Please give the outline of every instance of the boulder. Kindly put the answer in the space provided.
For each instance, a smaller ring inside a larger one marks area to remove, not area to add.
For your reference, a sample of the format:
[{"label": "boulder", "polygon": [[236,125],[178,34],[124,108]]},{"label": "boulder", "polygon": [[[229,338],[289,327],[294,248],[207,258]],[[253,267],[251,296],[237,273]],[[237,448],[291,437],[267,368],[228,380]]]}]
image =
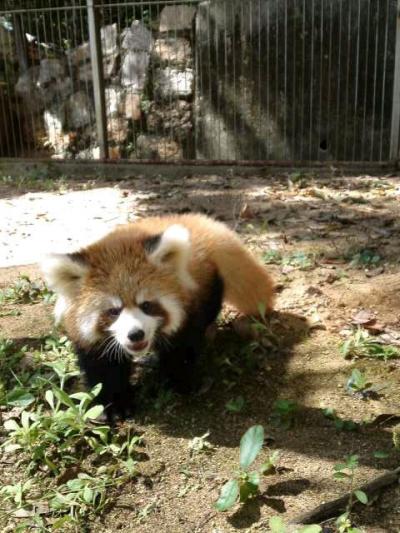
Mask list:
[{"label": "boulder", "polygon": [[39,89],[37,83],[39,78],[40,66],[31,66],[27,71],[20,75],[16,84],[15,89],[18,95],[24,100],[29,101],[30,105],[40,109],[43,108],[43,103],[41,97],[41,93]]},{"label": "boulder", "polygon": [[182,149],[177,142],[167,137],[152,135],[143,135],[138,135],[136,142],[136,154],[137,158],[141,159],[164,160],[164,161],[182,159],[183,156]]},{"label": "boulder", "polygon": [[64,156],[70,143],[70,139],[69,135],[63,133],[65,121],[65,110],[64,105],[55,105],[51,108],[45,110],[43,116],[46,134],[46,140],[45,144],[51,146],[55,152],[55,157],[65,158]]},{"label": "boulder", "polygon": [[128,51],[123,57],[121,69],[121,84],[125,87],[129,87],[131,91],[140,92],[144,89],[147,77],[147,71],[149,63],[149,53],[141,51]]},{"label": "boulder", "polygon": [[102,52],[103,56],[106,56],[118,54],[118,49],[117,38],[118,32],[116,23],[101,27],[100,32],[102,48]]},{"label": "boulder", "polygon": [[193,84],[194,78],[192,69],[187,68],[183,71],[167,67],[168,68],[160,69],[155,72],[153,81],[155,92],[160,98],[174,98],[191,96],[193,92]]},{"label": "boulder", "polygon": [[93,119],[94,115],[93,106],[90,97],[83,91],[79,91],[76,93],[72,94],[68,100],[67,105],[67,117],[68,125],[70,129],[78,129],[83,127],[91,123]]},{"label": "boulder", "polygon": [[192,55],[191,44],[187,39],[181,38],[160,38],[155,41],[153,52],[153,57],[156,63],[168,66],[171,65],[177,67],[187,67],[191,65],[192,61]]},{"label": "boulder", "polygon": [[173,103],[161,106],[154,102],[151,105],[147,116],[147,127],[149,132],[156,133],[161,132],[165,130],[169,132],[171,131],[174,138],[181,139],[186,138],[193,128],[192,113],[192,104],[184,100],[179,100],[173,102]]},{"label": "boulder", "polygon": [[71,94],[73,89],[71,78],[66,76],[65,64],[63,60],[57,59],[44,59],[40,61],[39,73],[36,84],[43,106],[47,106],[51,104],[55,101],[62,102]]},{"label": "boulder", "polygon": [[172,5],[170,6],[165,6],[161,13],[159,31],[164,32],[184,30],[190,30],[192,26],[193,19],[196,12],[196,8],[191,6],[183,5]]},{"label": "boulder", "polygon": [[120,118],[109,118],[107,121],[107,127],[108,139],[110,142],[114,142],[118,144],[123,144],[126,140],[128,133],[128,123],[126,119]]},{"label": "boulder", "polygon": [[124,105],[124,115],[126,119],[136,121],[141,119],[141,100],[140,95],[132,92],[127,92],[125,96]]},{"label": "boulder", "polygon": [[139,20],[135,20],[129,28],[125,28],[122,33],[121,38],[122,38],[121,45],[121,49],[128,51],[141,51],[150,52],[152,48],[153,44],[153,38],[151,33]]},{"label": "boulder", "polygon": [[106,113],[108,117],[114,117],[119,115],[123,112],[125,95],[125,91],[119,87],[111,86],[106,88],[105,89],[105,95]]},{"label": "boulder", "polygon": [[100,147],[98,146],[93,146],[82,150],[75,155],[75,159],[81,160],[88,159],[86,160],[96,159],[100,159]]}]

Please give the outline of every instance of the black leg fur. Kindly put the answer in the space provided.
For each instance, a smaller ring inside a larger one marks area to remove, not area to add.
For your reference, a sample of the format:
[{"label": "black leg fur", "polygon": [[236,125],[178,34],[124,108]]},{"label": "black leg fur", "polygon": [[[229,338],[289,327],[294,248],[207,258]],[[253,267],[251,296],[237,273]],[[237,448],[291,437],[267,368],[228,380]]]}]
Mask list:
[{"label": "black leg fur", "polygon": [[161,373],[166,376],[172,386],[179,392],[184,393],[188,393],[199,388],[200,384],[200,377],[197,365],[204,343],[205,334],[207,327],[215,321],[222,307],[223,295],[223,283],[219,276],[215,276],[206,295],[198,304],[196,308],[187,318],[185,325],[176,335],[169,339],[167,344],[160,345],[158,349],[160,359]]},{"label": "black leg fur", "polygon": [[126,358],[119,360],[109,358],[104,354],[93,349],[89,351],[84,350],[76,345],[76,351],[80,368],[84,372],[88,386],[92,388],[98,383],[102,383],[102,389],[97,399],[105,408],[105,412],[109,423],[112,425],[117,415],[125,419],[133,409],[133,388],[130,384],[130,377],[132,369],[132,364],[130,360]]}]

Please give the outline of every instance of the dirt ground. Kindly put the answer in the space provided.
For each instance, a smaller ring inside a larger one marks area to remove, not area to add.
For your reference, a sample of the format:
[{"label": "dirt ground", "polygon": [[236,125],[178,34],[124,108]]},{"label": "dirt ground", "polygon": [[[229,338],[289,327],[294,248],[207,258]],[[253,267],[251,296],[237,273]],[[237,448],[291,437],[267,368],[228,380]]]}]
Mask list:
[{"label": "dirt ground", "polygon": [[[346,484],[333,479],[333,466],[349,454],[359,454],[360,465],[356,472],[357,486],[399,465],[399,454],[392,445],[391,425],[383,415],[400,415],[400,359],[345,359],[338,348],[353,332],[354,323],[374,324],[373,332],[392,345],[400,345],[400,182],[396,176],[321,177],[311,174],[292,173],[274,177],[192,176],[177,180],[159,177],[150,181],[140,176],[117,184],[107,182],[84,184],[64,182],[52,190],[36,190],[28,183],[17,188],[8,182],[0,186],[0,209],[2,213],[0,289],[8,286],[22,273],[39,278],[39,270],[32,263],[54,244],[58,251],[70,250],[86,243],[120,222],[152,214],[172,212],[203,212],[223,221],[238,231],[254,251],[264,257],[277,284],[278,300],[270,324],[274,342],[255,352],[255,365],[244,364],[242,370],[229,372],[224,365],[209,373],[210,388],[191,398],[175,397],[167,405],[143,407],[132,424],[144,437],[146,460],[139,462],[140,477],[115,495],[115,502],[88,529],[99,532],[218,533],[268,531],[268,518],[277,514],[287,520],[347,492]],[[239,440],[252,424],[263,424],[267,438],[260,462],[277,449],[280,455],[278,472],[262,480],[260,496],[223,514],[213,508],[221,487],[238,466]],[[40,303],[33,305],[4,305],[0,319],[0,337],[33,342],[52,328],[51,305]],[[354,523],[367,532],[400,532],[400,486],[384,491],[371,505],[355,508]],[[249,343],[236,335],[227,319],[219,328],[209,350],[211,359],[221,353],[235,361]],[[296,400],[298,407],[292,428],[274,425],[271,416],[276,399]],[[354,367],[361,370],[380,392],[365,398],[348,392],[345,385]],[[333,408],[339,418],[359,423],[358,431],[341,431],[321,412],[325,408]],[[189,441],[208,432],[213,449],[209,454],[190,454]],[[237,413],[228,411],[225,403],[240,395],[245,399],[244,409]],[[388,451],[388,458],[374,458],[375,451]],[[17,309],[20,316],[9,314]]]}]

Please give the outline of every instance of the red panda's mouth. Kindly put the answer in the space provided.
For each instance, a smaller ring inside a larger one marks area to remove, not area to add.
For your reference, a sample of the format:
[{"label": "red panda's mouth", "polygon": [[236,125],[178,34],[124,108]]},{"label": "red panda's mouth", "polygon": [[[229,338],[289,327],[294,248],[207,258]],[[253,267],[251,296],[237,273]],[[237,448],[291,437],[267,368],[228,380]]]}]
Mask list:
[{"label": "red panda's mouth", "polygon": [[142,351],[148,346],[149,342],[147,341],[142,341],[138,342],[132,343],[128,346],[134,351],[138,351],[136,352]]}]

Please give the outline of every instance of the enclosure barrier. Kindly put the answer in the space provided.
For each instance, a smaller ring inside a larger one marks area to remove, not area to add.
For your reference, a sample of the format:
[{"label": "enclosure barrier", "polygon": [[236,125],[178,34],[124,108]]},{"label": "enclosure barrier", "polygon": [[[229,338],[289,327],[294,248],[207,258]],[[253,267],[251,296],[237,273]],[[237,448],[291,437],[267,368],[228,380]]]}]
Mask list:
[{"label": "enclosure barrier", "polygon": [[70,6],[59,0],[6,0],[0,11],[0,158],[177,162],[193,161],[234,162],[300,161],[389,161],[398,159],[400,118],[400,0],[186,0],[133,1],[71,0]]}]

